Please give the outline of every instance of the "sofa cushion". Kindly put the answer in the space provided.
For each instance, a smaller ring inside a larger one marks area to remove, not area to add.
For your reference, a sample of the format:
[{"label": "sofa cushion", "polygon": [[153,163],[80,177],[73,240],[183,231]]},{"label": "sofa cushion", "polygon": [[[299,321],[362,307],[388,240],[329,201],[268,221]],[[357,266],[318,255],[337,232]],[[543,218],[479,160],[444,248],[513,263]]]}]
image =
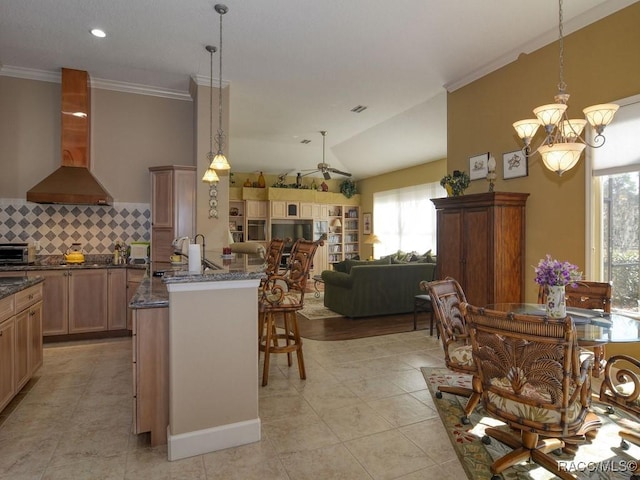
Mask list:
[{"label": "sofa cushion", "polygon": [[[344,273],[350,274],[351,268],[354,266],[365,265],[363,266],[372,265],[387,265],[391,264],[391,258],[381,258],[381,259],[369,261],[365,260],[356,260],[348,259],[344,261],[345,265],[345,269]],[[334,269],[335,271],[335,264]]]},{"label": "sofa cushion", "polygon": [[339,272],[344,273],[348,273],[347,270],[347,260],[344,260],[333,264],[333,270]]}]

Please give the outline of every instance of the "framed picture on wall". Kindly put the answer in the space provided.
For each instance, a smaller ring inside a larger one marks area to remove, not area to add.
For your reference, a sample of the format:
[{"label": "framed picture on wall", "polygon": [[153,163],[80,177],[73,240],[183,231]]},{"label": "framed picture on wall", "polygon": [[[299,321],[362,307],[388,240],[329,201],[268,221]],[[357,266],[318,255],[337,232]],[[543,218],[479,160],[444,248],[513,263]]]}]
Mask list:
[{"label": "framed picture on wall", "polygon": [[503,178],[508,179],[528,176],[528,157],[520,150],[517,150],[509,152],[503,154]]},{"label": "framed picture on wall", "polygon": [[363,234],[366,235],[372,234],[372,214],[370,213],[364,213],[363,216]]},{"label": "framed picture on wall", "polygon": [[470,180],[485,179],[488,173],[488,161],[490,154],[489,152],[481,154],[470,157],[469,162],[469,174]]}]

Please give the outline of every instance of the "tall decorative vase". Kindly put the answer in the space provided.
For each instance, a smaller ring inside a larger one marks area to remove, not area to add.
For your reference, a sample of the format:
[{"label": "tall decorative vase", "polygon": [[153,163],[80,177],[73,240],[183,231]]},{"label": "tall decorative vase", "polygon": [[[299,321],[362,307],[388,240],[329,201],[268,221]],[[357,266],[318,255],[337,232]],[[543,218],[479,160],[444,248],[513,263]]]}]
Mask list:
[{"label": "tall decorative vase", "polygon": [[546,309],[547,316],[554,318],[564,318],[566,315],[565,285],[561,285],[559,286],[547,286]]}]

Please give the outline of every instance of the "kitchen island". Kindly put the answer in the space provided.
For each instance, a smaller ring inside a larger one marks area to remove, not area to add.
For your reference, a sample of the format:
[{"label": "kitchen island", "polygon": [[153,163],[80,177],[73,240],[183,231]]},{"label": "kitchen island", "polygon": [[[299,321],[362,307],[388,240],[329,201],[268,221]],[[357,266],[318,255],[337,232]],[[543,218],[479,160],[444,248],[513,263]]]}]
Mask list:
[{"label": "kitchen island", "polygon": [[189,272],[179,267],[166,271],[161,279],[153,276],[144,279],[129,305],[134,311],[134,416],[136,433],[150,430],[152,444],[168,443],[168,460],[174,460],[257,441],[260,437],[260,420],[258,416],[257,288],[263,275],[264,260],[254,255],[234,254],[233,259],[223,259],[218,251],[206,251],[203,262],[206,266],[198,272]]}]

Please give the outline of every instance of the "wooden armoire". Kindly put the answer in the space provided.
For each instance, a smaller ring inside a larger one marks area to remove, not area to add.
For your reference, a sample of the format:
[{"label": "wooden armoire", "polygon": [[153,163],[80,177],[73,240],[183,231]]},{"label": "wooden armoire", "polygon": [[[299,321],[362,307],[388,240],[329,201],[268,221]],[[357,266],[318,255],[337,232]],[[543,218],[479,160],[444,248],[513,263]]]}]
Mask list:
[{"label": "wooden armoire", "polygon": [[451,197],[432,199],[437,211],[437,279],[452,277],[460,283],[469,303],[480,306],[496,303],[511,302],[524,302],[525,236],[525,210],[528,193],[489,192]]}]

